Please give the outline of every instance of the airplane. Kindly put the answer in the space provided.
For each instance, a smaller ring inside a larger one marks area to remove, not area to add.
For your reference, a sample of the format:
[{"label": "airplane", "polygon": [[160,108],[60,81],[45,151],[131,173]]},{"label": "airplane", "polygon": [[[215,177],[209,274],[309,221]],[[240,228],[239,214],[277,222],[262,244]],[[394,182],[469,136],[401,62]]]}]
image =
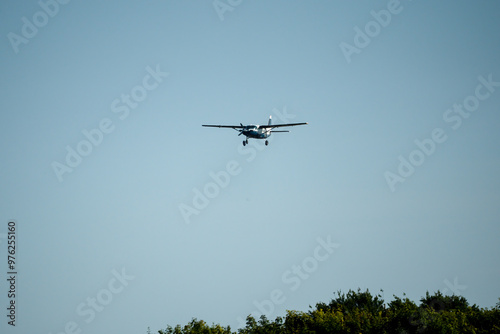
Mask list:
[{"label": "airplane", "polygon": [[204,127],[230,128],[231,128],[239,132],[238,136],[242,135],[242,134],[246,136],[246,138],[243,142],[243,146],[248,145],[248,138],[261,139],[266,139],[265,143],[266,147],[269,143],[267,139],[272,133],[279,132],[291,132],[287,130],[272,130],[275,128],[293,126],[303,125],[307,125],[307,122],[301,123],[272,124],[272,116],[269,117],[268,125],[243,125],[241,122],[240,125],[201,125]]}]

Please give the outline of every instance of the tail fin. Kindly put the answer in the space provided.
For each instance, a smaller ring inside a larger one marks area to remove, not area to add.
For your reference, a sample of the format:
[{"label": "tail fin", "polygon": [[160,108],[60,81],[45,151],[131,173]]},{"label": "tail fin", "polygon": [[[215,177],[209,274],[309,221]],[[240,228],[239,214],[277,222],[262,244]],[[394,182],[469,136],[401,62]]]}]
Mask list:
[{"label": "tail fin", "polygon": [[272,125],[272,115],[270,115],[269,118],[268,125]]}]

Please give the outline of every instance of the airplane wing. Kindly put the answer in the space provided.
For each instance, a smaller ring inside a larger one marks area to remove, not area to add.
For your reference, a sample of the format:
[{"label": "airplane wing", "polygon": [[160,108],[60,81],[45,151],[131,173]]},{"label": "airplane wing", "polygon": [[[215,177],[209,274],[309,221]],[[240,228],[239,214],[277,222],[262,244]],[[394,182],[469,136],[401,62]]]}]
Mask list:
[{"label": "airplane wing", "polygon": [[305,125],[309,124],[306,122],[304,123],[292,123],[280,124],[262,125],[258,126],[261,128],[270,128],[285,127],[292,126]]},{"label": "airplane wing", "polygon": [[245,126],[242,125],[201,125],[204,127],[211,127],[224,128],[241,129]]}]

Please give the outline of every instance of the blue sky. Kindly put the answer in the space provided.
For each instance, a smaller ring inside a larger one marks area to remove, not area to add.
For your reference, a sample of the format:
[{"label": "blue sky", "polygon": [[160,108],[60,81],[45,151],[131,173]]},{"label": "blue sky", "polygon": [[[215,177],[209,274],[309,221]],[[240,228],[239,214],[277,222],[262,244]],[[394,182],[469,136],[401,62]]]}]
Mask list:
[{"label": "blue sky", "polygon": [[[17,222],[16,328],[9,325],[2,314],[1,333],[59,333],[65,331],[143,333],[197,318],[237,328],[246,315],[262,313],[273,319],[291,309],[306,311],[310,305],[333,298],[333,292],[361,288],[376,293],[382,289],[386,300],[404,294],[417,302],[428,290],[459,294],[482,307],[493,307],[499,299],[500,211],[499,153],[500,57],[500,5],[493,1],[315,1],[126,1],[116,2],[43,0],[0,3],[1,51],[0,185],[2,277],[7,274],[7,222]],[[270,114],[276,122],[309,122],[307,126],[292,128],[290,133],[272,135],[269,147],[253,139],[245,149],[234,130],[202,128],[200,124],[265,124]],[[2,278],[0,301],[6,314],[8,286]]]}]

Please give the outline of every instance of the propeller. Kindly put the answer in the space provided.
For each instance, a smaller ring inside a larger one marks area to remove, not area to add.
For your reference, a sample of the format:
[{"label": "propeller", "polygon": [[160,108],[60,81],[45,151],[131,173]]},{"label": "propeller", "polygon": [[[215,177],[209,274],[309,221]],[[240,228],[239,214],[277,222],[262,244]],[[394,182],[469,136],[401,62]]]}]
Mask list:
[{"label": "propeller", "polygon": [[241,122],[240,124],[242,127],[241,131],[240,129],[239,132],[238,136],[239,136],[243,134],[243,125]]}]

